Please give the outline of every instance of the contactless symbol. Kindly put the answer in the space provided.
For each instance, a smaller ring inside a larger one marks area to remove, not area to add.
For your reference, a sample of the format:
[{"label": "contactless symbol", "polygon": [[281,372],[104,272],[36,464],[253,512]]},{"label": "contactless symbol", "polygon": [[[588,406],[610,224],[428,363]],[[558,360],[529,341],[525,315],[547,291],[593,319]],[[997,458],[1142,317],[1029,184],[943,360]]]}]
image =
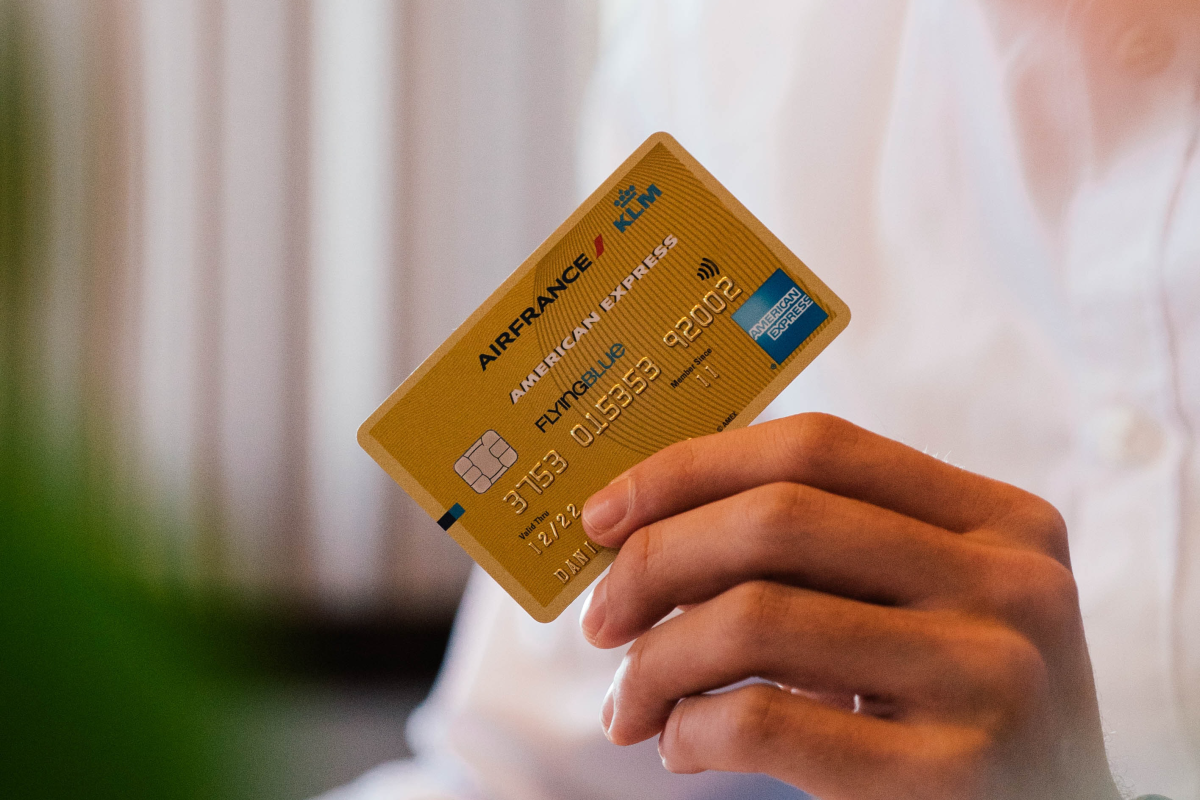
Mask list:
[{"label": "contactless symbol", "polygon": [[505,471],[517,461],[518,454],[510,445],[493,430],[487,430],[454,464],[454,471],[479,494],[486,492]]},{"label": "contactless symbol", "polygon": [[734,321],[777,363],[781,363],[788,357],[828,318],[828,314],[780,268],[774,272],[742,305],[733,315]]},{"label": "contactless symbol", "polygon": [[697,270],[696,277],[701,280],[708,280],[720,273],[720,267],[712,260],[706,257],[701,259],[700,266]]}]

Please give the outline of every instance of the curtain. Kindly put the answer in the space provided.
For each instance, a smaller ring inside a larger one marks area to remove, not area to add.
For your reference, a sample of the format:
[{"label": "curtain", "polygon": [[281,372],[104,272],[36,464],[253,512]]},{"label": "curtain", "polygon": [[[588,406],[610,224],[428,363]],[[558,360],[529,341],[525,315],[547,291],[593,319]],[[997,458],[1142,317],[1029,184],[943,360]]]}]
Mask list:
[{"label": "curtain", "polygon": [[129,554],[157,579],[215,589],[251,603],[279,603],[345,614],[384,608],[404,614],[446,617],[457,602],[470,560],[356,445],[356,427],[572,209],[587,189],[574,183],[574,145],[599,25],[591,0],[466,2],[359,0],[31,0],[21,4],[38,34],[48,153],[55,177],[46,240],[38,337],[47,366],[43,390],[55,430],[80,430],[122,467],[117,489],[142,522],[129,533]]}]

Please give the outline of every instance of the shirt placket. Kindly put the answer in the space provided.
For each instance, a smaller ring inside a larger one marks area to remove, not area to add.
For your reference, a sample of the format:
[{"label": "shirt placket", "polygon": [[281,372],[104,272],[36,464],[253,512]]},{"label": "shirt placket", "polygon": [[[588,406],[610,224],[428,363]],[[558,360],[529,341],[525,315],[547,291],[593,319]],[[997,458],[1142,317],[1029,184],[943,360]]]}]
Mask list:
[{"label": "shirt placket", "polygon": [[1124,708],[1139,708],[1157,719],[1137,732],[1128,728],[1142,724],[1130,716],[1123,720],[1127,737],[1161,737],[1164,766],[1187,757],[1178,751],[1183,731],[1174,666],[1173,600],[1179,551],[1182,470],[1187,439],[1177,400],[1178,355],[1174,346],[1163,283],[1165,248],[1189,133],[1181,129],[1142,142],[1078,193],[1068,221],[1065,271],[1071,328],[1078,359],[1080,459],[1071,545],[1091,647],[1117,662],[1096,664],[1099,693]]}]

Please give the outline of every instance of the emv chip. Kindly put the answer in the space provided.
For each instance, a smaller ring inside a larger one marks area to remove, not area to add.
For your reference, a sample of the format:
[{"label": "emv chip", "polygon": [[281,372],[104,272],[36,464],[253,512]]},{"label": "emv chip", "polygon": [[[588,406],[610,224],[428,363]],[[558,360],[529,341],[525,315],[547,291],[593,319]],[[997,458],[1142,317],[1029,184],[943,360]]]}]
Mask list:
[{"label": "emv chip", "polygon": [[518,454],[495,430],[488,430],[458,459],[454,466],[455,472],[479,494],[486,492],[505,471],[516,462]]}]

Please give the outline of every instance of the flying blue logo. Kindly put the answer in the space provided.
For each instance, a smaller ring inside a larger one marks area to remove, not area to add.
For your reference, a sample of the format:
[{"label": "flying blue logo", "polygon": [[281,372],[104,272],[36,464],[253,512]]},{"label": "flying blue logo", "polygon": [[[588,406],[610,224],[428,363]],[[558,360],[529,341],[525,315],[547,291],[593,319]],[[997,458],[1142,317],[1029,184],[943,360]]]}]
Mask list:
[{"label": "flying blue logo", "polygon": [[733,315],[734,319],[776,363],[782,363],[828,318],[828,314],[781,269],[771,275],[742,305]]}]

